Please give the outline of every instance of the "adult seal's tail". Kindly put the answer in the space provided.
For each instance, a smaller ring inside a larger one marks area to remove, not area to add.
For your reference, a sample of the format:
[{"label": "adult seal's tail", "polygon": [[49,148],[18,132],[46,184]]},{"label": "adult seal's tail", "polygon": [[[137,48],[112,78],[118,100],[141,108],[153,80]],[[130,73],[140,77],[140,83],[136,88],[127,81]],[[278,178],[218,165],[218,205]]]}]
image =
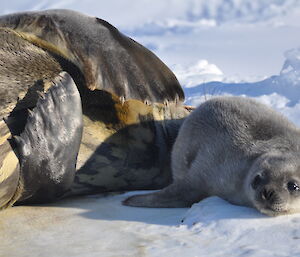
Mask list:
[{"label": "adult seal's tail", "polygon": [[77,158],[82,136],[83,125],[81,103],[80,96],[76,86],[69,74],[62,72],[54,81],[53,85],[46,94],[41,94],[36,107],[29,113],[27,123],[24,130],[21,135],[15,138],[17,145],[21,167],[22,184],[26,190],[22,195],[18,201],[24,203],[37,203],[51,201],[58,198],[64,194],[71,185],[75,175]]},{"label": "adult seal's tail", "polygon": [[[28,111],[28,115],[24,131],[18,136],[12,137],[11,133],[9,129],[19,125],[17,117],[11,117],[0,123],[1,129],[1,139],[0,144],[1,156],[0,177],[1,207],[7,207],[17,201],[20,203],[35,203],[54,200],[63,195],[70,186],[74,179],[76,162],[82,135],[82,130],[83,126],[80,96],[76,86],[72,79],[67,73],[63,72],[53,80],[53,86],[45,93],[40,93],[36,107]],[[72,112],[68,111],[72,107]]]}]

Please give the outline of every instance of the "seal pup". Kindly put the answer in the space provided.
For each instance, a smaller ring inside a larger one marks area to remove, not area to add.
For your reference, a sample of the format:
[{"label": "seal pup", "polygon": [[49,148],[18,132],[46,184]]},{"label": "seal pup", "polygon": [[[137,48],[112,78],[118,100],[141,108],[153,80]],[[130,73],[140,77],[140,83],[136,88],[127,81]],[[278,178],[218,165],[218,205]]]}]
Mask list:
[{"label": "seal pup", "polygon": [[287,119],[267,106],[250,99],[239,97],[219,97],[207,101],[200,105],[184,122],[180,130],[172,151],[172,164],[171,162],[173,180],[172,184],[160,191],[144,195],[133,196],[127,199],[123,203],[130,206],[149,207],[187,207],[209,196],[218,196],[234,204],[253,207],[263,213],[272,216],[291,213],[300,212],[300,130]]}]

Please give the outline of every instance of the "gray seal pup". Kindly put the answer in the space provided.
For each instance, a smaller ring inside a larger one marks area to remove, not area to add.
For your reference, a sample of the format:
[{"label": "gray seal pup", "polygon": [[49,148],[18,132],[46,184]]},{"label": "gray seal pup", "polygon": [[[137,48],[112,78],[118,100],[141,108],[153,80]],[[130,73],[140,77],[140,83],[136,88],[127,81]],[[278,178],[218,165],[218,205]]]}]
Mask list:
[{"label": "gray seal pup", "polygon": [[196,109],[184,122],[180,130],[172,151],[172,171],[173,183],[160,191],[144,195],[132,196],[124,201],[124,205],[146,207],[187,207],[209,196],[218,196],[234,204],[253,207],[261,212],[270,216],[300,212],[300,130],[292,123],[280,114],[270,108],[251,99],[240,97],[218,97],[205,102]]}]

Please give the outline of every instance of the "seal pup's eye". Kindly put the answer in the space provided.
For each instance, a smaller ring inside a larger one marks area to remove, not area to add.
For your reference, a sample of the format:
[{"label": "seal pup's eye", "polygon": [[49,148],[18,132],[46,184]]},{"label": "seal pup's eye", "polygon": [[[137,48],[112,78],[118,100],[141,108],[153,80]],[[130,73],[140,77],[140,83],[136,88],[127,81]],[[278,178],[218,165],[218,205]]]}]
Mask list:
[{"label": "seal pup's eye", "polygon": [[297,183],[295,182],[288,182],[287,185],[288,190],[291,192],[295,191],[299,191],[300,189]]},{"label": "seal pup's eye", "polygon": [[252,181],[251,185],[253,189],[256,189],[261,183],[263,179],[261,174],[257,174]]}]

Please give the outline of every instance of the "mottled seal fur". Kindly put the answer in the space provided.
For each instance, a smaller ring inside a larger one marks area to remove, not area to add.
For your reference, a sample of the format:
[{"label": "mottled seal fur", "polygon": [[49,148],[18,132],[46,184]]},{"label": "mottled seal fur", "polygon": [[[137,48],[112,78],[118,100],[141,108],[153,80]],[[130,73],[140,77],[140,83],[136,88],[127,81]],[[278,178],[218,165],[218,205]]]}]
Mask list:
[{"label": "mottled seal fur", "polygon": [[15,203],[35,203],[48,202],[67,195],[78,195],[113,191],[163,188],[171,182],[170,161],[170,152],[180,127],[189,110],[183,105],[184,97],[183,91],[177,79],[170,69],[153,53],[132,39],[126,36],[104,20],[68,10],[48,10],[39,12],[25,12],[0,16],[0,207],[6,207]]},{"label": "mottled seal fur", "polygon": [[218,196],[234,204],[240,205],[251,206],[268,215],[276,215],[296,212],[300,211],[300,132],[297,127],[280,114],[262,104],[250,99],[238,97],[219,97],[202,103],[185,121],[180,130],[172,151],[172,170],[173,180],[172,184],[160,191],[150,194],[134,196],[124,201],[125,205],[147,207],[186,207],[209,196]]}]

